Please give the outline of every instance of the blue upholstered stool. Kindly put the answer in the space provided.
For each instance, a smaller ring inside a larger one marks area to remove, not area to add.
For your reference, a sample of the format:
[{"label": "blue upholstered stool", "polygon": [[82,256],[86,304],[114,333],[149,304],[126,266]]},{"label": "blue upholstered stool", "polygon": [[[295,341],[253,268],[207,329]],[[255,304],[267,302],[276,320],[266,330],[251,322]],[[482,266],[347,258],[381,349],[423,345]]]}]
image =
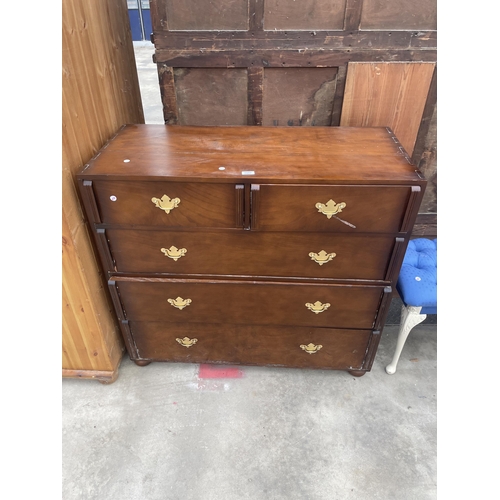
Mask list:
[{"label": "blue upholstered stool", "polygon": [[395,374],[399,358],[407,338],[412,328],[425,320],[428,314],[437,314],[437,239],[433,240],[422,238],[409,241],[397,283],[397,289],[403,302],[401,313],[401,319],[396,348],[392,361],[386,368],[387,374]]}]

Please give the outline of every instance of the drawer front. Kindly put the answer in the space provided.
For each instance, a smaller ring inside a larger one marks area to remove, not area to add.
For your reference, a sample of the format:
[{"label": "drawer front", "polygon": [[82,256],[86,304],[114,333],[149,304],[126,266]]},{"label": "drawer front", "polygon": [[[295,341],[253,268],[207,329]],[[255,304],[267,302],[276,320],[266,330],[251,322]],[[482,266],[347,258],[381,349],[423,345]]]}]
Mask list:
[{"label": "drawer front", "polygon": [[153,360],[201,363],[210,362],[252,365],[261,365],[312,368],[347,369],[361,369],[371,336],[370,330],[341,330],[318,328],[233,325],[220,324],[193,325],[181,323],[138,322],[129,322],[130,330],[140,358]]},{"label": "drawer front", "polygon": [[385,289],[380,286],[323,285],[269,282],[213,281],[182,280],[176,279],[116,278],[116,285],[124,308],[126,319],[133,321],[157,321],[199,323],[222,323],[256,325],[288,325],[338,328],[369,329],[373,328],[377,312]]},{"label": "drawer front", "polygon": [[158,182],[93,181],[93,188],[100,216],[102,223],[172,227],[203,227],[226,228],[242,227],[243,223],[243,185],[227,184]]},{"label": "drawer front", "polygon": [[326,231],[330,232],[363,233],[377,232],[396,233],[401,230],[405,217],[412,186],[306,186],[276,185],[252,185],[252,229],[266,231]]},{"label": "drawer front", "polygon": [[117,272],[132,273],[156,273],[267,276],[378,280],[384,279],[395,243],[395,237],[375,235],[370,236],[320,233],[279,233],[246,231],[228,232],[187,232],[108,229],[106,233]]}]

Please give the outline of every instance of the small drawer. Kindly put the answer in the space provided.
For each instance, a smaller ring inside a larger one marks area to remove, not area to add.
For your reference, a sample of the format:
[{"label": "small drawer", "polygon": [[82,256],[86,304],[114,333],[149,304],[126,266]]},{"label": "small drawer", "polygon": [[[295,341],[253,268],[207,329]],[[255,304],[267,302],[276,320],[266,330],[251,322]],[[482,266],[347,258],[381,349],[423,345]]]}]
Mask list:
[{"label": "small drawer", "polygon": [[362,368],[372,333],[368,330],[348,330],[320,328],[235,325],[227,324],[210,324],[196,325],[181,323],[142,322],[129,322],[130,331],[140,358],[162,361],[201,363],[213,362],[249,365],[258,365],[351,370],[358,370]]},{"label": "small drawer", "polygon": [[254,282],[222,280],[217,281],[184,279],[115,277],[110,284],[116,286],[126,315],[126,319],[132,321],[157,321],[199,323],[214,323],[307,326],[337,328],[372,329],[384,294],[384,286],[338,285],[325,285],[252,281]]},{"label": "small drawer", "polygon": [[93,190],[97,204],[100,222],[106,224],[116,224],[179,227],[237,228],[243,226],[243,185],[202,183],[106,181],[93,181]]},{"label": "small drawer", "polygon": [[106,235],[117,272],[128,273],[206,274],[213,275],[301,277],[344,279],[382,280],[386,277],[396,240],[392,235],[352,235],[320,233],[279,233],[254,231],[222,232],[153,231],[124,229],[106,229]]},{"label": "small drawer", "polygon": [[376,232],[387,233],[402,232],[411,194],[421,188],[408,186],[391,186],[337,185],[324,186],[302,185],[263,185],[252,185],[252,229],[264,231],[290,231],[364,233]]}]

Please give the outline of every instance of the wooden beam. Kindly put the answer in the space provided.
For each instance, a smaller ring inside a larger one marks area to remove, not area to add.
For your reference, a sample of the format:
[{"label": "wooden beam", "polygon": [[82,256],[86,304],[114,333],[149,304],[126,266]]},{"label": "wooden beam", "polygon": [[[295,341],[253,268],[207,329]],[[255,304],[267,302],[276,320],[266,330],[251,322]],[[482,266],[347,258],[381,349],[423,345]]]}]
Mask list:
[{"label": "wooden beam", "polygon": [[345,11],[344,26],[344,30],[348,31],[351,30],[359,30],[360,25],[361,21],[361,15],[363,3],[363,0],[346,0]]},{"label": "wooden beam", "polygon": [[247,125],[255,125],[259,126],[262,125],[262,117],[263,87],[263,67],[253,67],[248,69],[248,112]]},{"label": "wooden beam", "polygon": [[420,32],[416,31],[355,31],[351,30],[341,31],[268,31],[255,29],[250,31],[164,31],[155,33],[155,46],[157,51],[170,50],[187,50],[193,53],[200,50],[256,50],[273,49],[277,50],[292,49],[342,49],[351,48],[372,50],[405,49],[437,49],[437,35],[435,31]]},{"label": "wooden beam", "polygon": [[154,59],[157,64],[163,64],[171,67],[188,68],[218,67],[231,68],[237,67],[246,68],[252,66],[259,67],[338,67],[351,62],[436,62],[436,50],[361,50],[353,49],[331,50],[311,50],[307,49],[289,50],[274,50],[237,50],[231,51],[225,50],[211,51],[202,50],[195,53],[191,50],[157,50]]}]

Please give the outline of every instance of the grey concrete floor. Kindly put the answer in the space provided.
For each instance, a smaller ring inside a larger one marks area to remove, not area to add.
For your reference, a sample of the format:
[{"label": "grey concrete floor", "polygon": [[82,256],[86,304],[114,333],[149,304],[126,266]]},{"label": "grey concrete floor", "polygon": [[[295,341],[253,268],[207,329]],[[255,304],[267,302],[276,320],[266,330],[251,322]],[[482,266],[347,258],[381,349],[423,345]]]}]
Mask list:
[{"label": "grey concrete floor", "polygon": [[93,381],[63,379],[63,500],[244,500],[356,500],[365,499],[430,500],[436,498],[436,326],[419,324],[410,334],[395,375],[386,375],[384,366],[391,360],[397,334],[397,326],[385,327],[372,371],[359,378],[338,371],[253,367],[238,367],[239,378],[202,378],[199,364],[156,363],[140,368],[124,357],[117,381],[109,386]]},{"label": "grey concrete floor", "polygon": [[[394,351],[398,326],[390,323],[384,330],[372,370],[360,379],[339,371],[252,367],[239,367],[224,378],[206,378],[197,364],[154,363],[146,367],[138,367],[126,357],[122,361],[117,381],[109,386],[93,381],[63,379],[62,384],[62,499],[67,500],[357,500],[428,500],[437,498],[436,366],[437,344],[436,316],[412,329],[394,376],[386,375],[385,369]],[[156,68],[151,59],[153,46],[143,43],[135,46],[146,123],[163,123]]]}]

